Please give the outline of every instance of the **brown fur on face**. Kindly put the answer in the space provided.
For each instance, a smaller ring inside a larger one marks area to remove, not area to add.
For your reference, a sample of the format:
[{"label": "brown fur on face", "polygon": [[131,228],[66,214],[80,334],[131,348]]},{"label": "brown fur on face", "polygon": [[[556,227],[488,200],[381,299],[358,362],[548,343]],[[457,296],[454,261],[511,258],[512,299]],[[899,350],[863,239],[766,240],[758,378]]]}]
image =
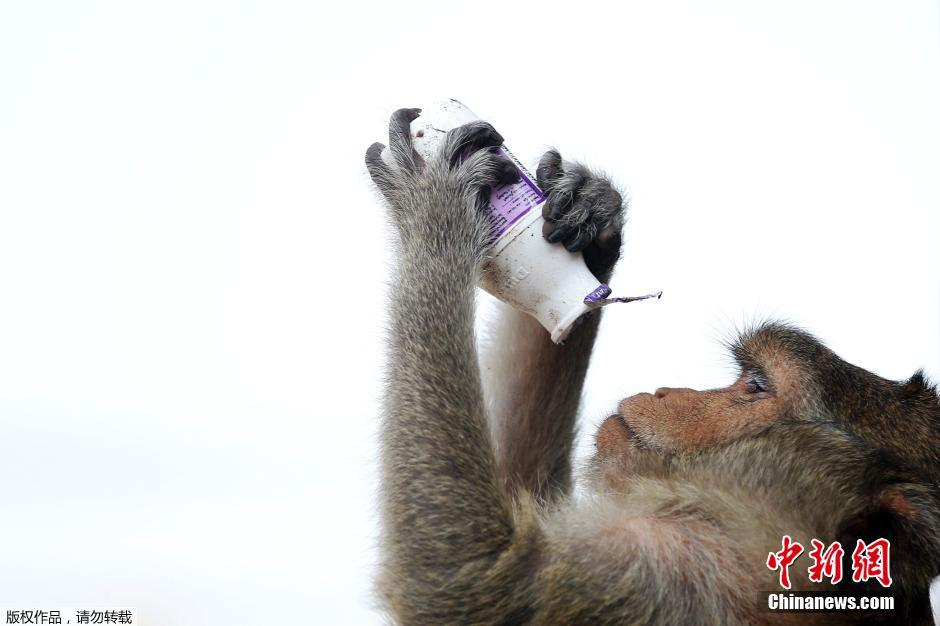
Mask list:
[{"label": "brown fur on face", "polygon": [[690,389],[660,388],[653,394],[643,393],[624,399],[618,406],[619,416],[626,426],[636,434],[634,441],[640,444],[667,450],[695,450],[756,433],[780,417],[783,411],[783,401],[773,392],[755,392],[748,390],[745,375],[733,384],[725,388],[703,391]]},{"label": "brown fur on face", "polygon": [[786,420],[831,423],[904,462],[914,464],[928,476],[940,480],[940,407],[936,391],[918,371],[910,380],[899,382],[886,380],[842,360],[811,335],[781,324],[768,324],[746,332],[730,347],[742,371],[737,380],[725,388],[700,391],[686,388],[659,388],[654,394],[642,393],[621,400],[617,413],[603,422],[596,436],[599,453],[608,455],[640,446],[668,452],[693,451],[757,434],[772,424]]}]

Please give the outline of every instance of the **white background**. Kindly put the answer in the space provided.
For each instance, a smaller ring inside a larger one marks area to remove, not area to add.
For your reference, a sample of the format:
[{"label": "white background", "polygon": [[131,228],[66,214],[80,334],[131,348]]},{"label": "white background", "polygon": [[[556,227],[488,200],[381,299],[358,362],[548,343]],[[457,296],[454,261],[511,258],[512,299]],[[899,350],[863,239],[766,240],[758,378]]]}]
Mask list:
[{"label": "white background", "polygon": [[889,378],[907,378],[919,367],[940,378],[940,9],[936,2],[663,2],[625,3],[213,2],[3,2],[0,11],[0,607],[134,606],[149,624],[380,623],[369,602],[375,538],[376,432],[388,260],[387,223],[362,167],[364,148],[383,137],[392,109],[457,96],[500,129],[514,152],[532,164],[548,144],[609,171],[633,196],[625,256],[612,285],[622,294],[664,289],[663,300],[609,309],[586,391],[582,453],[589,451],[592,427],[618,397],[661,385],[705,387],[727,383],[732,373],[719,341],[738,324],[761,317],[786,317],[814,331],[845,358]]}]

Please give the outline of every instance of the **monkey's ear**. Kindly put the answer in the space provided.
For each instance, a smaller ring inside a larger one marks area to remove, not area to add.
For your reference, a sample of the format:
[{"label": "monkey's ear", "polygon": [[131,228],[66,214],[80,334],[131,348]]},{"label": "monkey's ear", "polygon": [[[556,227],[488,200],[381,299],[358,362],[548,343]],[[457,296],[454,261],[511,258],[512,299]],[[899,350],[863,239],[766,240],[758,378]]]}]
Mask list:
[{"label": "monkey's ear", "polygon": [[917,483],[900,483],[882,487],[874,495],[869,506],[845,524],[839,534],[839,540],[845,551],[846,564],[851,572],[851,555],[859,539],[867,543],[883,538],[890,540],[890,566],[894,589],[921,590],[926,593],[932,579],[940,574],[940,494],[937,489]]}]

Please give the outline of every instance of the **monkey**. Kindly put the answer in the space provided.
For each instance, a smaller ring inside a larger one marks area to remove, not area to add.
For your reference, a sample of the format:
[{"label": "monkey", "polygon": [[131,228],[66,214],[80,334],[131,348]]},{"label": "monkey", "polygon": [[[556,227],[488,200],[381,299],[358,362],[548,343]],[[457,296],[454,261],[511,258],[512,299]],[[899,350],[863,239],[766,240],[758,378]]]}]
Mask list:
[{"label": "monkey", "polygon": [[[408,126],[421,110],[401,109],[390,117],[389,147],[394,166],[383,161],[381,142],[366,150],[366,167],[385,200],[396,235],[396,265],[390,291],[388,357],[380,432],[381,554],[377,577],[378,594],[390,619],[401,624],[652,624],[931,623],[928,586],[940,570],[940,398],[921,371],[904,381],[890,381],[844,361],[810,333],[783,322],[769,321],[746,328],[728,345],[740,372],[728,387],[703,391],[668,388],[626,397],[597,428],[594,454],[574,486],[572,452],[580,395],[603,311],[589,313],[562,345],[554,345],[535,320],[513,309],[502,312],[486,362],[479,355],[475,327],[476,286],[486,264],[488,227],[483,211],[492,187],[519,179],[516,168],[493,150],[503,139],[489,123],[478,121],[450,130],[437,154],[425,160],[414,151]],[[536,168],[537,183],[546,194],[544,239],[583,256],[591,272],[606,281],[619,259],[626,208],[623,194],[606,178],[549,150]],[[811,582],[801,560],[788,567],[790,589],[893,596],[894,610],[799,613],[768,611],[768,593],[784,591],[769,560],[785,536],[810,549],[812,539],[844,546],[845,577],[837,584]],[[858,541],[890,540],[890,586],[852,579],[850,554]]]}]

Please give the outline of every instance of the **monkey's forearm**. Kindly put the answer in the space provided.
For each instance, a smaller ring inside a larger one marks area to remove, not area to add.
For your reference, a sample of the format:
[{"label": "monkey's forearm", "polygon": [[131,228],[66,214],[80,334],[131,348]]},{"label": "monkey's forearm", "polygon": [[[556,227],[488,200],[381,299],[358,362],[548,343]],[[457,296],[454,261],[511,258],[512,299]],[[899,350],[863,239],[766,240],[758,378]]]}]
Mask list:
[{"label": "monkey's forearm", "polygon": [[493,409],[493,426],[497,447],[497,459],[501,477],[511,489],[525,489],[539,500],[548,502],[566,494],[571,487],[571,456],[582,389],[600,319],[600,311],[590,315],[575,329],[563,345],[555,345],[543,328],[530,316],[504,305],[488,361],[486,375],[494,383],[487,388]]},{"label": "monkey's forearm", "polygon": [[387,384],[387,407],[383,432],[383,488],[385,499],[385,529],[390,540],[389,555],[398,567],[426,578],[429,571],[444,573],[482,556],[493,555],[509,544],[513,530],[508,498],[498,482],[494,456],[487,430],[473,329],[476,271],[471,258],[404,258],[392,294],[391,363]]}]

